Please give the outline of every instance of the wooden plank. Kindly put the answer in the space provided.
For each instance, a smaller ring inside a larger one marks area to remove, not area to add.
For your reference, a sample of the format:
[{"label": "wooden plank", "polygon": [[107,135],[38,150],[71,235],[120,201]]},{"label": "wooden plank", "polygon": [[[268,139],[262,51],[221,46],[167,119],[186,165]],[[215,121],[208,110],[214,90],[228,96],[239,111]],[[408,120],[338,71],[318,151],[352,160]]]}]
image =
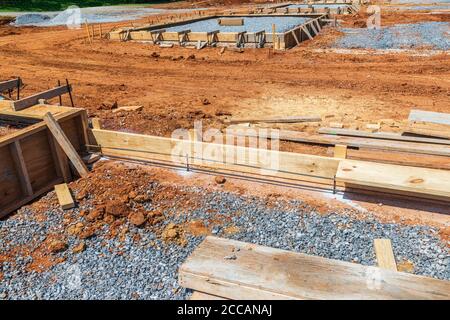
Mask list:
[{"label": "wooden plank", "polygon": [[141,111],[143,108],[143,106],[124,106],[113,110],[112,112],[114,113],[123,112],[132,112]]},{"label": "wooden plank", "polygon": [[283,117],[261,118],[235,118],[227,119],[223,122],[232,124],[239,123],[253,123],[257,122],[272,123],[287,123],[310,122],[320,122],[322,117],[318,116],[289,116],[287,117]]},{"label": "wooden plank", "polygon": [[334,150],[334,156],[335,158],[346,159],[347,155],[347,146],[345,145],[335,145]]},{"label": "wooden plank", "polygon": [[184,166],[187,154],[190,160],[190,164],[214,170],[227,170],[241,174],[245,173],[276,178],[289,179],[293,182],[300,181],[312,181],[320,183],[329,184],[334,177],[340,160],[332,158],[270,150],[263,150],[252,148],[241,147],[225,144],[198,142],[189,139],[188,132],[185,140],[160,137],[95,129],[90,131],[91,145],[100,145],[102,154],[106,156],[113,156],[152,161],[167,161]]},{"label": "wooden plank", "polygon": [[244,25],[244,19],[242,18],[222,18],[218,19],[218,24],[224,26],[240,26]]},{"label": "wooden plank", "polygon": [[21,86],[22,84],[22,82],[20,78],[16,79],[14,79],[1,82],[0,83],[0,93],[5,92],[9,90],[13,90]]},{"label": "wooden plank", "polygon": [[428,122],[438,124],[450,125],[450,113],[443,113],[427,111],[420,110],[416,109],[414,109],[410,111],[410,112],[408,120],[411,122],[416,121]]},{"label": "wooden plank", "polygon": [[[179,284],[184,287],[229,299],[340,299],[450,299],[450,282],[401,272],[395,272],[375,267],[335,260],[256,245],[233,240],[213,237],[207,237],[195,250],[179,269]],[[230,260],[225,257],[235,257]]]},{"label": "wooden plank", "polygon": [[[431,145],[427,143],[418,143],[377,139],[338,136],[317,134],[317,135],[308,133],[288,130],[279,130],[279,139],[281,140],[305,143],[321,144],[326,145],[333,145],[340,144],[359,148],[363,147],[367,148],[385,150],[406,152],[415,153],[436,155],[445,156],[450,156],[450,146],[438,145]],[[264,137],[264,134],[260,133],[260,137]]]},{"label": "wooden plank", "polygon": [[55,119],[49,112],[44,117],[44,121],[60,146],[66,154],[71,162],[74,166],[81,177],[85,177],[90,172],[72,145],[64,132],[61,127]]},{"label": "wooden plank", "polygon": [[194,291],[189,300],[195,300],[193,301],[204,300],[227,300],[227,299],[209,294],[197,291]]},{"label": "wooden plank", "polygon": [[374,246],[377,262],[379,267],[385,269],[395,271],[397,271],[397,267],[390,239],[374,239]]},{"label": "wooden plank", "polygon": [[[450,128],[447,130],[439,130],[423,127],[411,126],[403,131],[405,132],[403,133],[409,134],[420,135],[428,137],[433,137],[443,139],[450,139]],[[450,140],[446,140],[446,144],[450,144]],[[426,138],[421,138],[421,139],[425,139]],[[432,139],[435,140],[439,140],[437,139]]]},{"label": "wooden plank", "polygon": [[14,163],[15,163],[22,189],[25,195],[29,196],[33,194],[33,189],[31,184],[30,179],[26,165],[23,155],[21,146],[19,140],[15,140],[10,146],[13,159]]},{"label": "wooden plank", "polygon": [[65,210],[70,209],[75,207],[75,203],[69,189],[67,184],[65,183],[63,184],[55,185],[55,191],[60,205],[63,210]]},{"label": "wooden plank", "polygon": [[422,143],[441,144],[450,145],[450,140],[439,139],[425,138],[409,136],[406,136],[394,133],[384,132],[372,132],[356,130],[349,129],[331,128],[324,128],[318,128],[318,133],[323,134],[327,134],[343,136],[360,137],[364,137],[376,139],[393,140],[397,141],[416,142]]},{"label": "wooden plank", "polygon": [[433,199],[450,200],[450,172],[442,170],[385,164],[352,160],[341,160],[336,175],[336,181],[345,183],[352,187],[355,186],[373,188],[383,190],[389,190],[394,193]]},{"label": "wooden plank", "polygon": [[13,110],[15,111],[19,111],[25,109],[34,105],[38,104],[40,99],[48,100],[53,98],[67,93],[71,90],[71,86],[64,85],[30,96],[20,100],[14,101],[13,106]]},{"label": "wooden plank", "polygon": [[[438,169],[450,170],[450,162],[448,158],[449,157],[420,154],[409,153],[393,151],[371,150],[373,149],[360,148],[359,150],[351,149],[347,149],[347,159],[368,161],[392,164]],[[327,154],[334,155],[335,147],[329,147]]]}]

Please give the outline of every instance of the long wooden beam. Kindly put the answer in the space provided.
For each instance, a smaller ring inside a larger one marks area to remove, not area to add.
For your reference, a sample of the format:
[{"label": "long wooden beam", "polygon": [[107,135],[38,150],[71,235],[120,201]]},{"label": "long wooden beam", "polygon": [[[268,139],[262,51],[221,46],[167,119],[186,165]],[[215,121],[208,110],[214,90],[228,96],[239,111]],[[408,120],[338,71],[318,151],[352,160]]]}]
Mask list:
[{"label": "long wooden beam", "polygon": [[398,141],[415,142],[424,143],[439,144],[450,145],[450,140],[418,137],[410,136],[406,136],[394,133],[384,132],[376,132],[374,133],[366,131],[354,130],[349,129],[329,128],[319,128],[318,133],[323,134],[327,134],[343,136],[359,137],[363,137],[376,139],[393,140]]},{"label": "long wooden beam", "polygon": [[426,111],[414,109],[410,111],[410,112],[408,120],[411,121],[418,121],[427,122],[446,125],[450,125],[450,113],[443,113],[427,111]]},{"label": "long wooden beam", "polygon": [[244,174],[263,176],[269,179],[287,179],[298,184],[300,181],[319,182],[328,185],[335,182],[344,183],[350,187],[387,192],[395,194],[405,194],[410,196],[449,201],[450,197],[450,171],[384,164],[370,162],[349,160],[270,150],[261,150],[253,148],[234,146],[234,139],[232,144],[208,143],[190,140],[188,133],[185,140],[103,130],[93,129],[89,130],[91,142],[104,156],[119,157],[135,160],[162,161],[184,166],[194,165],[218,171],[223,170]]},{"label": "long wooden beam", "polygon": [[[394,141],[383,139],[374,139],[358,137],[351,137],[316,134],[310,134],[305,132],[301,132],[288,130],[279,130],[279,139],[281,140],[305,143],[309,143],[327,145],[333,145],[340,144],[358,148],[362,147],[390,151],[395,151],[446,156],[450,156],[450,146],[438,145],[431,145],[427,143],[417,143],[402,141]],[[257,133],[262,137],[269,137],[270,133]],[[243,130],[242,135],[254,135],[250,130],[249,133],[245,132],[245,127]]]},{"label": "long wooden beam", "polygon": [[47,113],[44,117],[44,121],[51,132],[55,139],[66,154],[69,159],[76,169],[78,173],[81,177],[85,177],[89,173],[88,169],[64,132],[61,127],[55,119],[51,114],[52,113]]},{"label": "long wooden beam", "polygon": [[415,299],[450,300],[450,282],[422,276],[382,269],[377,267],[368,266],[277,249],[228,239],[213,237],[207,237],[194,251],[182,265],[179,270],[179,284],[183,287],[225,298],[238,300],[287,299]]},{"label": "long wooden beam", "polygon": [[327,184],[331,184],[337,169],[339,160],[333,158],[310,155],[242,147],[228,144],[216,143],[209,143],[185,140],[104,130],[94,129],[90,131],[91,145],[98,145],[103,155],[145,160],[161,160],[186,165],[187,157],[190,164],[207,168],[268,176],[299,181],[312,181]]},{"label": "long wooden beam", "polygon": [[386,191],[400,195],[417,196],[439,200],[444,200],[448,201],[450,198],[450,172],[442,170],[402,166],[353,160],[344,160],[340,162],[336,175],[336,180],[345,183],[346,187],[382,191]]},{"label": "long wooden beam", "polygon": [[48,100],[62,95],[68,93],[72,90],[70,85],[64,85],[33,95],[13,102],[13,110],[18,111],[22,110],[34,105],[38,104],[40,99]]}]

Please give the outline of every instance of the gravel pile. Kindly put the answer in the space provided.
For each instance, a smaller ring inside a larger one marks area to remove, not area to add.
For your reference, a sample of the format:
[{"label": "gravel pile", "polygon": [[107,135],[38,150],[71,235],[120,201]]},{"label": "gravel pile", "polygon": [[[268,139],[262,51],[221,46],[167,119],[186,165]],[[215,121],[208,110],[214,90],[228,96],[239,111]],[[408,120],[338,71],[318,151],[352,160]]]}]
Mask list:
[{"label": "gravel pile", "polygon": [[[163,241],[150,229],[128,226],[129,230],[123,240],[106,238],[107,226],[96,236],[86,240],[86,250],[76,254],[71,251],[77,244],[77,239],[69,237],[67,250],[54,255],[64,261],[42,272],[27,271],[27,267],[33,260],[29,255],[17,256],[13,262],[2,261],[1,257],[20,245],[34,242],[38,245],[44,241],[49,233],[63,232],[63,212],[55,206],[46,211],[46,219],[34,219],[31,207],[24,208],[19,214],[0,223],[0,299],[186,299],[191,293],[177,285],[177,271],[180,265],[202,240],[202,236],[194,236],[184,230],[185,247]],[[194,220],[200,220],[215,235],[268,246],[369,265],[375,265],[373,239],[385,237],[393,240],[393,249],[398,262],[408,259],[414,267],[414,273],[450,280],[449,250],[433,228],[422,226],[402,226],[398,224],[382,224],[373,219],[359,221],[347,215],[339,214],[321,215],[300,201],[275,201],[223,192],[207,192],[201,188],[188,187],[179,189],[188,194],[204,194],[196,204],[194,208],[187,209],[180,204],[163,210],[165,218],[161,224],[161,229],[170,224],[183,226]],[[158,210],[158,203],[147,203],[147,209]],[[53,192],[44,197],[48,200],[55,197]],[[79,209],[73,209],[73,215],[79,214]]]},{"label": "gravel pile", "polygon": [[15,23],[16,26],[38,26],[42,27],[64,25],[73,20],[73,18],[80,19],[81,24],[87,20],[90,23],[99,23],[114,22],[139,19],[149,15],[155,15],[166,10],[158,9],[138,7],[97,7],[93,8],[81,8],[79,16],[77,12],[70,8],[64,11],[59,12],[27,13],[17,16]]},{"label": "gravel pile", "polygon": [[373,49],[408,49],[421,48],[425,47],[435,49],[446,50],[450,50],[450,23],[446,22],[423,22],[425,23],[404,24],[386,27],[379,29],[372,29],[362,28],[358,29],[350,28],[344,28],[340,30],[345,34],[335,42],[334,46],[340,48],[345,48],[350,49],[354,48]]},{"label": "gravel pile", "polygon": [[240,26],[222,26],[218,24],[218,19],[216,18],[208,19],[167,28],[164,28],[168,31],[173,32],[189,29],[193,32],[208,32],[218,30],[221,32],[239,32],[246,31],[252,33],[264,30],[268,33],[272,33],[272,24],[275,24],[277,33],[285,32],[297,26],[306,22],[309,18],[295,17],[290,16],[282,17],[240,17],[236,16],[235,18],[244,18],[244,25]]}]

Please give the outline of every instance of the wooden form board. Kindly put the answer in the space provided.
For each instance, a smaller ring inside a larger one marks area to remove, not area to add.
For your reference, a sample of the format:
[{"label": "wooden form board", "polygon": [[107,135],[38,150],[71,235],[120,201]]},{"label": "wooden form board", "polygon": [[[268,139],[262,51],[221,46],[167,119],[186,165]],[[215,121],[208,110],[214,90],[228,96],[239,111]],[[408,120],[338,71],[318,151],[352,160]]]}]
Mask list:
[{"label": "wooden form board", "polygon": [[[71,174],[67,159],[56,143],[45,123],[42,121],[11,134],[0,138],[0,217],[3,217],[43,194],[53,189],[54,185],[70,181]],[[71,108],[70,112],[56,115],[55,117],[70,142],[79,153],[85,150],[87,139],[85,122],[87,117],[84,109]],[[16,152],[21,149],[21,158]]]},{"label": "wooden form board", "polygon": [[[367,162],[294,153],[273,151],[266,151],[267,159],[276,159],[279,165],[276,169],[256,160],[252,160],[248,154],[260,152],[256,149],[224,144],[209,143],[194,141],[188,137],[184,140],[104,130],[89,130],[91,145],[98,145],[103,155],[137,160],[169,162],[187,167],[186,156],[189,160],[189,164],[218,171],[222,170],[240,174],[247,174],[261,176],[274,181],[278,179],[287,179],[292,182],[297,183],[305,181],[330,185],[335,177],[337,182],[351,186],[355,185],[362,189],[380,188],[379,191],[397,194],[407,194],[421,197],[448,201],[450,197],[450,175],[449,171]],[[241,161],[235,160],[238,154],[242,155]],[[171,156],[174,151],[177,156]]]},{"label": "wooden form board", "polygon": [[244,19],[242,18],[220,18],[218,19],[218,23],[219,25],[228,26],[240,26],[244,25]]},{"label": "wooden form board", "polygon": [[[285,50],[293,47],[297,45],[292,35],[294,32],[299,42],[306,40],[307,38],[305,31],[317,35],[312,31],[319,22],[320,27],[324,24],[321,19],[328,19],[328,13],[322,13],[318,14],[294,14],[290,16],[312,18],[302,25],[283,33],[275,33],[278,40],[277,49]],[[191,23],[207,19],[224,18],[224,16],[206,16],[200,18],[172,23],[153,25],[135,28],[131,30],[117,30],[109,33],[109,39],[114,40],[121,40],[125,34],[129,35],[129,40],[144,41],[154,41],[152,31],[160,29],[166,29],[173,26],[179,26],[187,23]],[[217,42],[228,43],[236,43],[237,32],[220,32],[216,34],[217,38]],[[172,32],[166,31],[160,34],[158,42],[171,41],[169,42],[179,41],[177,32]],[[204,32],[193,32],[189,33],[189,41],[194,42],[201,41],[208,42],[207,30]],[[255,43],[256,39],[255,33],[249,32],[244,35],[246,43]],[[270,43],[274,43],[273,35],[269,32],[266,36],[266,42]],[[270,15],[270,17],[286,17],[285,13],[276,15]],[[230,16],[230,18],[237,18],[237,16]]]},{"label": "wooden form board", "polygon": [[65,183],[63,184],[55,185],[55,191],[60,205],[63,210],[65,210],[70,209],[75,207],[75,203],[69,189],[68,185]]},{"label": "wooden form board", "polygon": [[443,113],[426,111],[414,109],[410,111],[410,112],[408,120],[411,122],[415,121],[428,122],[437,124],[450,125],[450,113]]},{"label": "wooden form board", "polygon": [[62,95],[71,92],[71,85],[63,85],[31,96],[12,102],[12,107],[14,111],[19,111],[38,104],[40,99],[48,100]]},{"label": "wooden form board", "polygon": [[432,199],[443,200],[450,200],[450,171],[385,164],[352,160],[342,160],[339,165],[336,175],[336,180],[345,183],[347,187],[365,188],[412,196],[419,196]]},{"label": "wooden form board", "polygon": [[[337,169],[339,160],[325,157],[267,150],[267,151],[251,148],[239,147],[232,145],[191,141],[188,137],[184,140],[104,130],[89,130],[92,145],[100,145],[102,154],[106,156],[115,156],[135,159],[168,161],[186,166],[186,155],[188,156],[190,164],[217,170],[227,170],[232,172],[253,174],[297,181],[311,181],[331,185]],[[178,156],[172,157],[173,151]],[[266,164],[266,159],[271,164]]]},{"label": "wooden form board", "polygon": [[[249,299],[253,300],[274,299],[432,299],[450,299],[450,282],[416,275],[382,269],[377,267],[367,266],[261,246],[223,238],[207,237],[194,251],[182,265],[179,270],[179,284],[183,287],[230,299]],[[236,259],[224,259],[234,255]]]},{"label": "wooden form board", "polygon": [[[391,164],[438,169],[450,170],[450,162],[448,157],[422,154],[407,153],[403,152],[391,151],[375,150],[363,148],[357,149],[359,150],[347,148],[346,155],[346,159],[368,161]],[[336,150],[336,147],[329,147],[327,154],[334,155]]]},{"label": "wooden form board", "polygon": [[406,136],[394,133],[384,132],[377,132],[375,133],[364,131],[347,129],[331,128],[320,128],[317,133],[345,136],[360,137],[364,137],[376,139],[392,140],[399,141],[413,142],[426,143],[437,144],[450,145],[450,140],[429,138],[416,137],[412,136]]},{"label": "wooden form board", "polygon": [[0,93],[19,88],[22,84],[22,82],[20,78],[16,78],[18,79],[14,79],[0,82]]}]

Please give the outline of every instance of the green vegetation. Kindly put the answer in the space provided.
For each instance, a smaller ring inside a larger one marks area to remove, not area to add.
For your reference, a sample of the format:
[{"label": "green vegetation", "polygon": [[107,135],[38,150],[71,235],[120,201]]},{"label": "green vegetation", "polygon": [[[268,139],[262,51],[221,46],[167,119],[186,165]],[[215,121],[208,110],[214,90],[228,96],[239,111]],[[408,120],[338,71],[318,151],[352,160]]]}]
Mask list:
[{"label": "green vegetation", "polygon": [[55,11],[64,10],[68,7],[72,5],[76,5],[80,7],[104,6],[111,5],[138,4],[151,4],[172,2],[169,0],[154,1],[138,0],[24,0],[0,0],[0,11]]}]

